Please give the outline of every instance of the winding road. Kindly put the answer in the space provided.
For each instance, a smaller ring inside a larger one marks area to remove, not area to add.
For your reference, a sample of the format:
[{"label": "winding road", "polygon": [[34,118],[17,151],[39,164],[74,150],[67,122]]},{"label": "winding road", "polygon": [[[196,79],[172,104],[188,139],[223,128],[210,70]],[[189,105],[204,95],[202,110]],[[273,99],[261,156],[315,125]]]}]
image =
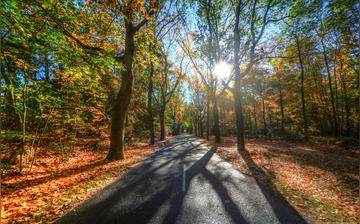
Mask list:
[{"label": "winding road", "polygon": [[110,223],[133,224],[158,223],[183,223],[194,224],[217,223],[221,224],[232,223],[289,223],[293,224],[300,223],[308,223],[301,215],[285,201],[275,196],[257,183],[254,178],[239,172],[221,158],[210,148],[201,141],[190,136],[181,136],[167,144],[143,162],[102,190],[86,202],[60,219],[57,223]]}]

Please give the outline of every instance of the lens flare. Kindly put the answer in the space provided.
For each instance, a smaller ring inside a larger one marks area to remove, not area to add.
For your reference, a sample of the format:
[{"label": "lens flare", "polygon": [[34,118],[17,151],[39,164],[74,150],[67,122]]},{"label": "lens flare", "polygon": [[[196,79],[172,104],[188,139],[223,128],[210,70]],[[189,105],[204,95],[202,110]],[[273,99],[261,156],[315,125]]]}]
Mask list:
[{"label": "lens flare", "polygon": [[226,79],[230,77],[232,70],[232,66],[228,64],[225,62],[222,61],[217,64],[216,64],[213,72],[215,76],[219,78],[220,79]]}]

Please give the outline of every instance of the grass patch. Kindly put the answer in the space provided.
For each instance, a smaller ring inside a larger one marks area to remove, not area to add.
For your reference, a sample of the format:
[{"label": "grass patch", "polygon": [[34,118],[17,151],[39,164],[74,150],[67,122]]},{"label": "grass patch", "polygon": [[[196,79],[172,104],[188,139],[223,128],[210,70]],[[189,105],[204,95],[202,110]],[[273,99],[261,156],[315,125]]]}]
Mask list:
[{"label": "grass patch", "polygon": [[[318,217],[323,221],[333,223],[337,223],[341,222],[348,221],[350,217],[348,217],[343,213],[338,210],[337,207],[330,202],[322,200],[312,195],[293,189],[289,188],[289,186],[285,185],[281,185],[279,188],[280,192],[282,192],[284,196],[294,203],[298,207],[307,209],[312,217],[320,216]],[[323,212],[319,212],[319,210],[323,210]],[[354,221],[356,220],[351,220]]]}]

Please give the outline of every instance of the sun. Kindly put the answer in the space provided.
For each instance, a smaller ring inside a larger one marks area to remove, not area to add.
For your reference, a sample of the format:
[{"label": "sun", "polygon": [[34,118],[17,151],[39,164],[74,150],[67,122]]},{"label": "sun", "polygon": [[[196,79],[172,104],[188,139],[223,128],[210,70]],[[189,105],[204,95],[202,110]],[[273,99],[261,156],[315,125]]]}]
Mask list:
[{"label": "sun", "polygon": [[232,66],[223,61],[222,61],[215,65],[213,73],[214,73],[214,75],[220,79],[226,79],[230,77],[232,70]]}]

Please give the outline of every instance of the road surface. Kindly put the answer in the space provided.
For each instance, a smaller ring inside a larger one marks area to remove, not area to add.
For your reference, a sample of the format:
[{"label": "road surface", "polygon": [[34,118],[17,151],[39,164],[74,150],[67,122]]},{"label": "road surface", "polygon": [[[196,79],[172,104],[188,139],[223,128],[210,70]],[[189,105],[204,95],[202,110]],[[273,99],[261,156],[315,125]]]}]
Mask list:
[{"label": "road surface", "polygon": [[158,223],[183,223],[194,224],[217,223],[221,224],[232,223],[292,223],[307,223],[288,203],[276,197],[259,185],[252,177],[242,174],[222,159],[211,149],[199,140],[190,136],[180,136],[159,150],[146,160],[102,190],[89,200],[60,219],[57,223],[110,223],[133,224]]}]

